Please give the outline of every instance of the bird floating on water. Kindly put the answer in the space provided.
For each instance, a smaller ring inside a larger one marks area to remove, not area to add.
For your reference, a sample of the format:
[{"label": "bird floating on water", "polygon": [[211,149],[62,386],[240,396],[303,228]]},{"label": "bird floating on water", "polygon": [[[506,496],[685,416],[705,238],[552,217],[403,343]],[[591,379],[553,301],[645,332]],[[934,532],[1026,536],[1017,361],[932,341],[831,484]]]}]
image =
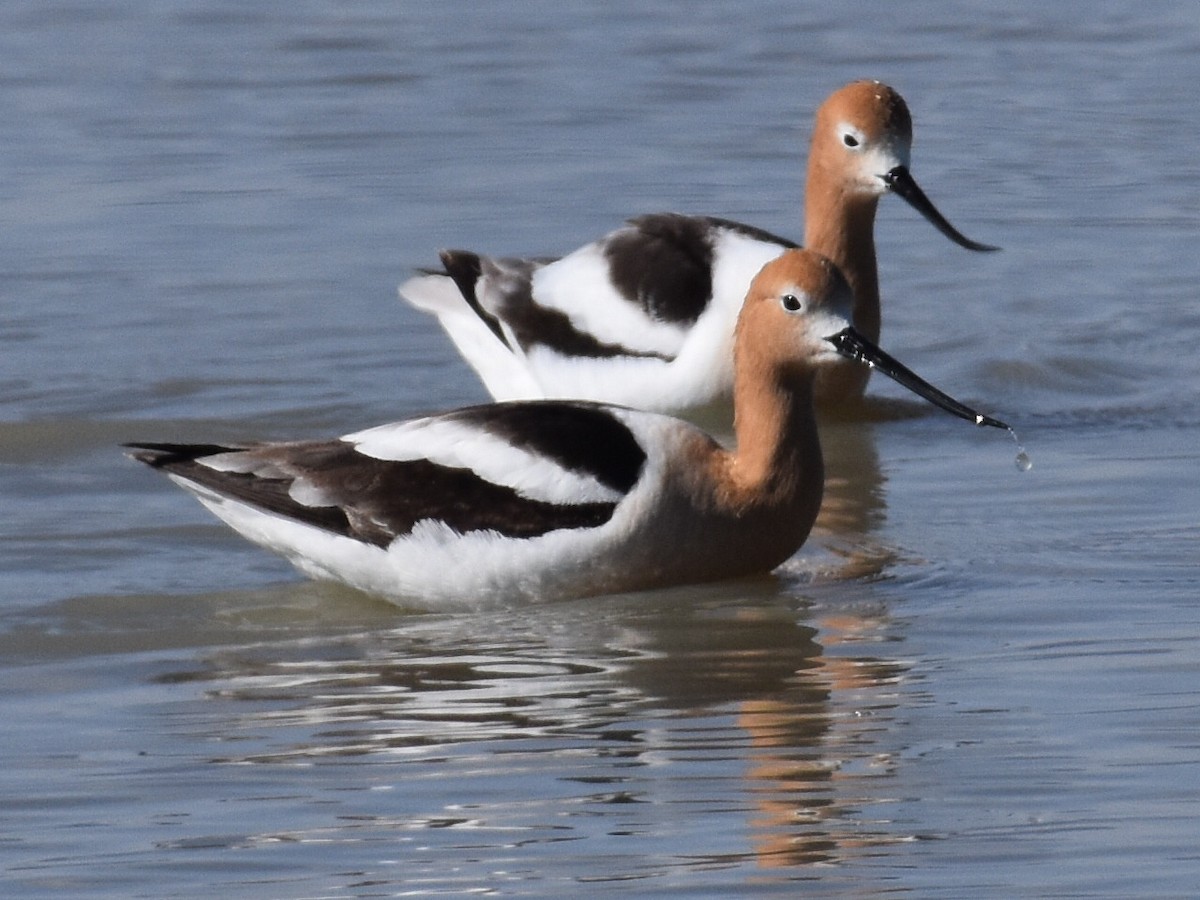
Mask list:
[{"label": "bird floating on water", "polygon": [[280,553],[310,576],[335,580],[400,603],[431,608],[472,607],[507,601],[580,597],[726,579],[771,571],[804,544],[821,504],[824,474],[812,398],[818,372],[865,362],[943,408],[977,424],[1008,427],[944,395],[887,355],[849,324],[853,299],[848,282],[831,262],[808,250],[791,250],[766,265],[752,282],[738,321],[735,340],[735,446],[730,450],[691,423],[659,414],[581,400],[514,401],[478,406],[368,429],[338,439],[254,444],[130,444],[131,456],[163,472],[249,540]]},{"label": "bird floating on water", "polygon": [[[727,423],[734,378],[731,348],[735,322],[749,283],[762,266],[796,243],[751,226],[719,218],[666,213],[645,215],[559,259],[496,258],[458,249],[441,252],[442,270],[417,276],[400,285],[400,295],[417,308],[433,313],[495,399],[582,398]],[[887,192],[897,193],[955,243],[978,252],[998,249],[966,238],[943,217],[909,173],[913,123],[905,101],[895,90],[877,81],[858,81],[836,90],[817,110],[810,151],[805,194],[805,247],[829,258],[846,275],[854,295],[851,323],[874,344],[880,337],[880,300],[873,231],[878,200]],[[817,402],[822,405],[861,398],[870,373],[867,368],[828,370],[817,377]]]}]

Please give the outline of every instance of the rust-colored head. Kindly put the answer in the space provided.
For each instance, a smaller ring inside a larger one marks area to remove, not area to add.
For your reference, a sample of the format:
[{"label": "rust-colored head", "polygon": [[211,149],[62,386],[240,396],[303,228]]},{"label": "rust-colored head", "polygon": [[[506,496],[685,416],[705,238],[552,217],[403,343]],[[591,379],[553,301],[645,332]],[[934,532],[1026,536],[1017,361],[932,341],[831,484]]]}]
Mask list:
[{"label": "rust-colored head", "polygon": [[885,176],[897,167],[909,165],[912,137],[912,120],[906,104],[900,94],[886,84],[874,81],[856,81],[841,88],[829,96],[817,111],[810,153],[810,186],[814,175],[870,196],[879,196],[889,188]]},{"label": "rust-colored head", "polygon": [[753,367],[764,365],[790,371],[809,369],[841,359],[828,339],[848,327],[853,295],[844,276],[828,259],[810,250],[796,249],[786,252],[766,265],[754,279],[749,289],[738,323],[736,350],[742,365]]},{"label": "rust-colored head", "polygon": [[893,88],[876,81],[857,81],[843,87],[831,94],[817,111],[810,153],[806,200],[806,244],[830,256],[846,272],[857,292],[863,288],[861,266],[875,267],[873,259],[851,260],[852,245],[871,246],[874,209],[879,197],[888,190],[900,196],[948,238],[966,249],[989,252],[998,248],[969,239],[950,224],[920,188],[909,170],[912,139],[912,120],[905,101]]}]

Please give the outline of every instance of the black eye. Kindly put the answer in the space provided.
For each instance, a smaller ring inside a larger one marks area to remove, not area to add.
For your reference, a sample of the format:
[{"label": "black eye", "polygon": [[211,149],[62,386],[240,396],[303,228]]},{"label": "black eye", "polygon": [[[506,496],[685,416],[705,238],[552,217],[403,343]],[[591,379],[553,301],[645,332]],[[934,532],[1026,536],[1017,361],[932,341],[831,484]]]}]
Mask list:
[{"label": "black eye", "polygon": [[786,311],[793,312],[799,312],[802,308],[802,301],[794,294],[789,293],[781,296],[781,304]]},{"label": "black eye", "polygon": [[847,133],[843,135],[843,143],[848,147],[853,148],[859,146],[859,140],[853,134]]}]

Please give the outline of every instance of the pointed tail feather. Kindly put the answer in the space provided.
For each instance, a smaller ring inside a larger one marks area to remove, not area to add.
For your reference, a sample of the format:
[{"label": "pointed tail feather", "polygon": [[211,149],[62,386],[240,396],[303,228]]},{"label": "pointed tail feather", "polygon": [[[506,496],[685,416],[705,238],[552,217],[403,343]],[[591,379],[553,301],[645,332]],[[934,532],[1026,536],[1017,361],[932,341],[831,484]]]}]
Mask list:
[{"label": "pointed tail feather", "polygon": [[121,446],[128,451],[126,455],[153,468],[168,469],[172,467],[194,462],[203,457],[245,449],[245,446],[231,446],[214,444],[150,443],[126,443]]}]

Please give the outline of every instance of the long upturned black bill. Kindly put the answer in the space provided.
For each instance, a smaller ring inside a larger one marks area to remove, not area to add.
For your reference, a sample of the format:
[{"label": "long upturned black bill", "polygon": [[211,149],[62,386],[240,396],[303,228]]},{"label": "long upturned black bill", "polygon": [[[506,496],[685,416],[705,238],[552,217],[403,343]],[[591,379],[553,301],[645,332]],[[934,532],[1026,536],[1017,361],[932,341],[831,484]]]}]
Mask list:
[{"label": "long upturned black bill", "polygon": [[952,414],[981,426],[991,426],[1011,431],[1010,427],[1003,421],[980,413],[939,390],[868,340],[851,326],[827,339],[844,356],[871,366],[938,407]]},{"label": "long upturned black bill", "polygon": [[998,251],[998,247],[973,241],[968,238],[951,225],[937,209],[917,184],[905,166],[897,166],[888,172],[883,179],[890,189],[906,201],[944,235],[962,247],[976,251]]}]

